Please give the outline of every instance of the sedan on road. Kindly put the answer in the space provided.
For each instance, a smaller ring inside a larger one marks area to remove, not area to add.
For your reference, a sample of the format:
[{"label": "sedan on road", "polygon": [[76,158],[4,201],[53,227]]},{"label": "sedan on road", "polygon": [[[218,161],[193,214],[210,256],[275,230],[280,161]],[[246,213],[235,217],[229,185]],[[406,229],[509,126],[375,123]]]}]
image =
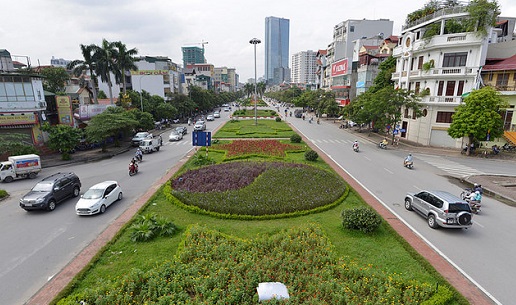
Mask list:
[{"label": "sedan on road", "polygon": [[215,117],[214,119],[214,115],[208,115],[206,119],[208,121],[214,121]]},{"label": "sedan on road", "polygon": [[104,181],[93,186],[80,198],[76,205],[76,215],[91,215],[99,213],[104,213],[107,207],[116,201],[121,200],[123,196],[121,187],[119,186],[118,182],[114,181]]},{"label": "sedan on road", "polygon": [[184,126],[179,126],[174,129],[177,131],[177,132],[182,134],[183,135],[187,134],[187,128]]},{"label": "sedan on road", "polygon": [[169,136],[169,141],[178,141],[182,139],[183,138],[183,134],[175,130],[172,130]]}]

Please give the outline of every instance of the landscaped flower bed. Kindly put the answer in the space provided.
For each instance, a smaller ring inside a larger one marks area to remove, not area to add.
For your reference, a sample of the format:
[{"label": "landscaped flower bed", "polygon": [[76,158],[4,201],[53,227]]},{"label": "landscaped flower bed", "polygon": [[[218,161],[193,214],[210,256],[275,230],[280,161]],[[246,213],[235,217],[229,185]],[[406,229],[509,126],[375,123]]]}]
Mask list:
[{"label": "landscaped flower bed", "polygon": [[[283,282],[287,287],[290,299],[282,300],[280,304],[422,304],[425,300],[430,304],[445,304],[452,299],[452,293],[445,287],[439,286],[437,291],[433,284],[404,279],[400,274],[385,274],[372,266],[360,266],[348,260],[339,259],[325,234],[317,227],[294,228],[271,236],[262,236],[252,240],[243,240],[232,238],[197,225],[192,227],[186,232],[181,250],[174,261],[168,261],[146,272],[135,269],[123,277],[94,286],[75,299],[84,301],[89,304],[258,304],[256,288],[260,282]],[[270,301],[275,305],[279,301]]]},{"label": "landscaped flower bed", "polygon": [[273,163],[261,162],[234,162],[230,163],[208,166],[189,171],[172,180],[172,195],[188,206],[194,206],[206,211],[227,215],[246,215],[257,216],[286,214],[320,208],[338,202],[346,190],[346,186],[343,180],[333,173],[308,165],[277,162]]},{"label": "landscaped flower bed", "polygon": [[229,158],[238,156],[251,155],[273,156],[284,157],[286,151],[298,151],[303,148],[298,145],[284,144],[277,140],[235,140],[230,143],[218,145],[216,148],[217,149],[227,150],[226,156]]}]

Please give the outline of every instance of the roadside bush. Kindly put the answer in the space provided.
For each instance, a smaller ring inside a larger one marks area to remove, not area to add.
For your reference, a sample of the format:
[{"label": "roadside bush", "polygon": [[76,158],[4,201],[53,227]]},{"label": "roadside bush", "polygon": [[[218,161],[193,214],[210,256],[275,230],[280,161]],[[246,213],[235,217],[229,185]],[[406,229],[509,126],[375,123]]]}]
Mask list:
[{"label": "roadside bush", "polygon": [[300,135],[296,134],[294,134],[290,137],[290,141],[293,143],[300,143],[302,139]]},{"label": "roadside bush", "polygon": [[0,199],[3,198],[7,197],[8,195],[7,191],[3,190],[0,189]]},{"label": "roadside bush", "polygon": [[135,242],[148,241],[158,236],[171,236],[177,231],[177,227],[170,221],[163,217],[159,217],[154,213],[150,214],[141,215],[135,223],[130,227],[131,231],[131,240]]},{"label": "roadside bush", "polygon": [[319,157],[317,152],[313,150],[308,150],[307,152],[306,150],[304,157],[305,155],[305,160],[310,161],[316,161],[318,158]]},{"label": "roadside bush", "polygon": [[341,214],[343,226],[347,229],[363,231],[365,233],[370,233],[376,230],[380,226],[382,219],[375,211],[370,208],[364,207],[349,209],[343,210]]},{"label": "roadside bush", "polygon": [[202,166],[215,164],[215,161],[211,158],[210,158],[203,154],[196,154],[193,159],[193,164],[196,166]]},{"label": "roadside bush", "polygon": [[275,120],[277,122],[281,122],[282,121],[280,117],[276,117]]}]

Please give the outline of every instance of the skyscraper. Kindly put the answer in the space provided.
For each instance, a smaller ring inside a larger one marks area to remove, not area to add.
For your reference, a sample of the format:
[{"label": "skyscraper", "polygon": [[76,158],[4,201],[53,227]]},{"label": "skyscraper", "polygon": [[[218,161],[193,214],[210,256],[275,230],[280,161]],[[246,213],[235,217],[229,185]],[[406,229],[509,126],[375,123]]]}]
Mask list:
[{"label": "skyscraper", "polygon": [[290,76],[289,61],[289,19],[274,17],[266,17],[265,22],[265,78],[268,84],[279,84],[285,81],[289,81]]}]

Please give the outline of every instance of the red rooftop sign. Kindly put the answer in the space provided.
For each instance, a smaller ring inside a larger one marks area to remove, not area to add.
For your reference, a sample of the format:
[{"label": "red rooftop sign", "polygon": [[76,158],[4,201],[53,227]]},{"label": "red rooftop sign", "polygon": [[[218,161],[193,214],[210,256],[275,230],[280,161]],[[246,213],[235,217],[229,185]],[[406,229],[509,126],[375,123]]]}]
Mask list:
[{"label": "red rooftop sign", "polygon": [[343,59],[332,64],[331,76],[333,77],[346,74],[348,69],[348,64],[347,59]]}]

